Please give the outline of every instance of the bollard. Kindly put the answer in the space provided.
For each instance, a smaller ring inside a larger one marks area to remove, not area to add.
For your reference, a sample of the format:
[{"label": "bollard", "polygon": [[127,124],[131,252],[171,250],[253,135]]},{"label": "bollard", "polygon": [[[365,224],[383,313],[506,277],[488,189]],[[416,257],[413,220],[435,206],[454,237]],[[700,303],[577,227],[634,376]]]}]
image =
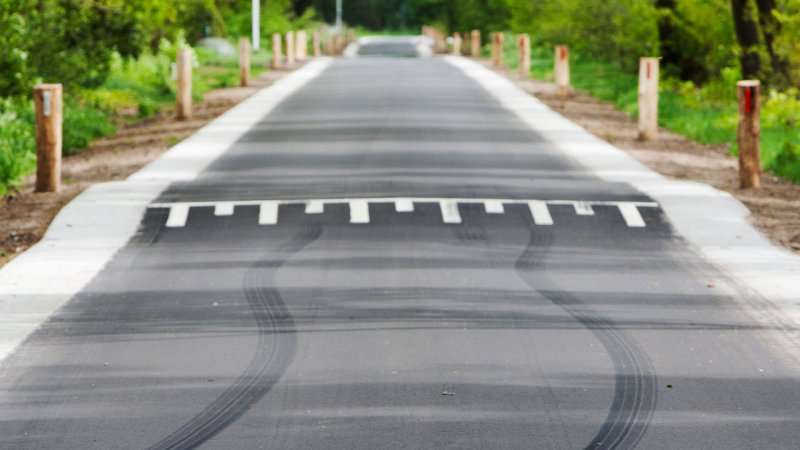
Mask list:
[{"label": "bollard", "polygon": [[239,56],[240,78],[240,84],[243,88],[250,84],[250,74],[251,70],[250,55],[251,49],[249,40],[246,38],[240,38],[239,43]]},{"label": "bollard", "polygon": [[741,188],[759,188],[761,164],[760,159],[760,80],[747,80],[737,82],[739,121],[737,137],[739,149],[739,162],[740,184]]},{"label": "bollard", "polygon": [[286,62],[288,66],[293,66],[295,63],[295,35],[294,31],[290,31],[286,33]]},{"label": "bollard", "polygon": [[493,62],[495,66],[499,66],[503,64],[503,56],[504,38],[504,34],[501,32],[494,32],[493,35],[493,49],[492,53],[493,57]]},{"label": "bollard", "polygon": [[558,96],[565,97],[569,96],[570,86],[569,52],[568,45],[557,45],[555,51],[555,66],[554,75]]},{"label": "bollard", "polygon": [[305,30],[297,31],[296,40],[296,59],[299,61],[305,61],[308,56],[308,42],[307,33]]},{"label": "bollard", "polygon": [[639,139],[643,141],[656,140],[658,135],[658,111],[659,89],[659,58],[641,58],[640,63],[639,86],[638,98],[639,108]]},{"label": "bollard", "polygon": [[478,30],[473,30],[471,33],[471,53],[472,57],[476,58],[480,58],[481,44],[481,32]]},{"label": "bollard", "polygon": [[189,48],[178,50],[177,67],[177,89],[176,98],[177,102],[176,115],[178,120],[185,120],[192,118],[192,52]]},{"label": "bollard", "polygon": [[272,59],[271,66],[273,70],[281,69],[282,65],[282,39],[280,33],[274,33],[272,37]]},{"label": "bollard", "polygon": [[342,34],[338,34],[334,36],[333,43],[333,49],[334,55],[339,55],[343,52],[345,47],[344,42],[344,37]]},{"label": "bollard", "polygon": [[63,88],[61,84],[41,84],[34,87],[34,95],[36,134],[37,173],[35,187],[35,193],[56,192],[60,189],[61,177],[63,100]]},{"label": "bollard", "polygon": [[531,61],[531,57],[530,38],[528,34],[523,34],[518,37],[519,61],[519,69],[521,78],[526,78],[530,75]]},{"label": "bollard", "polygon": [[452,55],[460,55],[461,53],[461,37],[459,33],[455,32],[453,35]]},{"label": "bollard", "polygon": [[320,39],[318,30],[313,33],[312,39],[313,55],[315,57],[319,57],[322,55]]},{"label": "bollard", "polygon": [[462,36],[462,55],[465,56],[469,55],[471,53],[470,44],[470,38],[469,34],[465,32]]}]

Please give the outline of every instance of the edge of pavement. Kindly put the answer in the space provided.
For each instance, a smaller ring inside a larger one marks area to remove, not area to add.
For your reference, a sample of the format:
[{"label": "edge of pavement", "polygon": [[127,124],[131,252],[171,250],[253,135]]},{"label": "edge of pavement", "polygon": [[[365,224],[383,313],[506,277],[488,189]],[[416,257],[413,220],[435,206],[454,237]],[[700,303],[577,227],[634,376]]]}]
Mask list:
[{"label": "edge of pavement", "polygon": [[332,62],[332,58],[317,58],[238,104],[125,180],[95,184],[84,191],[62,209],[53,221],[41,241],[0,269],[0,362],[13,353],[16,348],[57,310],[91,281],[128,242],[135,234],[148,204],[157,198],[172,182],[192,180],[213,161],[285,99],[321,73]]},{"label": "edge of pavement", "polygon": [[732,195],[703,183],[669,179],[648,168],[617,148],[559,114],[503,76],[470,59],[458,56],[445,56],[444,60],[480,84],[504,106],[552,144],[603,180],[629,184],[657,201],[679,235],[711,264],[779,308],[794,324],[788,335],[795,337],[800,336],[797,326],[800,322],[800,257],[774,245],[748,222],[750,211]]}]

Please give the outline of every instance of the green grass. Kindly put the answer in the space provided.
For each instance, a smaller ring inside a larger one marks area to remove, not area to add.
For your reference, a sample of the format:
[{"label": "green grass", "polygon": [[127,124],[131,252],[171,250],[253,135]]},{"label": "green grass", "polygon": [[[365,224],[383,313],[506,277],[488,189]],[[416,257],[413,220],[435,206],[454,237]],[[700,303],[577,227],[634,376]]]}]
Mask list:
[{"label": "green grass", "polygon": [[[711,145],[728,145],[732,155],[737,155],[736,132],[738,119],[735,84],[739,77],[737,69],[727,69],[720,78],[703,87],[670,79],[662,79],[659,104],[659,125],[669,130],[698,142]],[[762,111],[762,164],[765,169],[800,184],[800,92],[794,90],[783,94],[774,92],[762,94],[765,99]],[[615,106],[633,117],[638,117],[638,74],[625,71],[615,64],[601,61],[571,52],[571,84],[598,99],[612,102]],[[531,74],[533,78],[553,82],[553,66],[554,50],[535,47],[532,51]],[[512,68],[518,67],[518,57],[514,39],[507,35],[504,56],[506,65]],[[482,53],[488,57],[490,53],[490,46],[485,46]]]},{"label": "green grass", "polygon": [[[87,148],[93,140],[115,133],[119,121],[132,122],[149,117],[161,109],[175,103],[175,82],[172,78],[172,64],[177,47],[172,44],[165,43],[157,55],[146,53],[134,61],[127,61],[117,58],[113,61],[111,74],[103,85],[95,89],[66,91],[64,100],[63,153],[67,155],[76,153]],[[0,99],[0,195],[7,193],[8,189],[19,185],[21,178],[35,169],[35,146],[33,106],[31,99]],[[238,58],[220,58],[204,49],[196,49],[193,85],[193,98],[201,102],[205,94],[214,89],[237,86],[239,82]],[[251,76],[257,76],[265,71],[269,61],[269,53],[263,50],[251,57]]]}]

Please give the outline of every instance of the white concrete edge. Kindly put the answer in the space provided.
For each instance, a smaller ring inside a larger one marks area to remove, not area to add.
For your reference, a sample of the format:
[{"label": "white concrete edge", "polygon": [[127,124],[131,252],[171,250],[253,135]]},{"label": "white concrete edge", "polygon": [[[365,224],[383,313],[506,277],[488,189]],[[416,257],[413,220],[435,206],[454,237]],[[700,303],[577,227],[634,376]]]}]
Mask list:
[{"label": "white concrete edge", "polygon": [[50,316],[91,281],[135,234],[147,207],[174,181],[190,181],[195,177],[280,103],[322,72],[331,62],[331,58],[320,58],[253,95],[225,113],[124,181],[97,184],[88,188],[60,211],[39,243],[0,269],[0,362],[4,359]]},{"label": "white concrete edge", "polygon": [[800,257],[774,245],[748,222],[749,210],[732,195],[702,183],[673,180],[666,178],[638,162],[621,150],[600,139],[554,111],[504,77],[467,58],[447,55],[444,60],[461,70],[491,93],[499,102],[552,144],[600,178],[610,182],[628,183],[657,201],[679,235],[710,263],[775,304],[796,324],[800,324]]}]

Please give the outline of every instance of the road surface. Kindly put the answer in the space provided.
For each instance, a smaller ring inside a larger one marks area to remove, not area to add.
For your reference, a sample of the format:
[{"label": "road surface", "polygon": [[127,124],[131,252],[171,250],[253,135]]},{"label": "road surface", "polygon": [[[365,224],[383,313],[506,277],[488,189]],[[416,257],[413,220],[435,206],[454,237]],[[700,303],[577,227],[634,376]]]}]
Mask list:
[{"label": "road surface", "polygon": [[12,449],[167,448],[552,448],[800,448],[800,370],[783,345],[781,326],[768,320],[770,305],[703,261],[673,231],[659,204],[626,184],[606,183],[569,158],[520,120],[464,72],[440,58],[414,58],[411,42],[374,40],[360,48],[360,58],[339,59],[265,117],[193,181],[173,183],[148,209],[136,236],[88,286],[33,334],[0,368],[0,447]]}]

